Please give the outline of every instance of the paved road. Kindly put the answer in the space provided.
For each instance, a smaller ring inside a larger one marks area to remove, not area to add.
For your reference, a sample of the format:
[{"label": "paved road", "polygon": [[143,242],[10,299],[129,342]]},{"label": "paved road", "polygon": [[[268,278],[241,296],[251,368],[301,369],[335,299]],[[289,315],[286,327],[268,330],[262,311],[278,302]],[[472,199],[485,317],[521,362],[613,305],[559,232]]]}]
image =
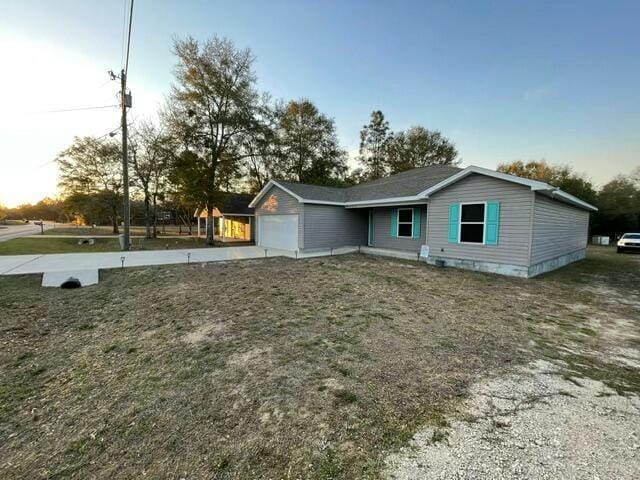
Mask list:
[{"label": "paved road", "polygon": [[[23,225],[0,225],[0,242],[10,240],[16,238],[27,236],[38,235],[41,231],[40,227],[32,224],[25,224]],[[53,227],[45,223],[44,229],[46,230]]]}]

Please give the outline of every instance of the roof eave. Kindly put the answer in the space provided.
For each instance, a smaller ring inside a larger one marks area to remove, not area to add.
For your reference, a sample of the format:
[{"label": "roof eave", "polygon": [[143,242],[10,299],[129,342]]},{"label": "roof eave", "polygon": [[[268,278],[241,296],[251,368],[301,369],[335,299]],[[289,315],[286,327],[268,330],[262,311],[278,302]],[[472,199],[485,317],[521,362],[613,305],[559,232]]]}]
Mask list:
[{"label": "roof eave", "polygon": [[256,206],[259,201],[267,192],[272,186],[276,186],[295,198],[297,201],[302,203],[304,199],[279,183],[277,181],[270,179],[251,202],[249,205],[250,208],[256,208]]},{"label": "roof eave", "polygon": [[373,200],[346,202],[345,207],[351,209],[355,208],[378,207],[400,205],[404,205],[422,203],[426,203],[426,198],[418,196],[410,196],[406,197],[391,197]]},{"label": "roof eave", "polygon": [[577,207],[586,209],[590,211],[598,211],[597,207],[583,201],[578,198],[544,182],[519,177],[475,166],[469,166],[464,169],[453,176],[449,177],[419,194],[419,196],[424,196],[425,198],[474,173],[491,177],[518,184],[529,187],[532,191],[545,191],[552,192],[552,196],[558,196]]}]

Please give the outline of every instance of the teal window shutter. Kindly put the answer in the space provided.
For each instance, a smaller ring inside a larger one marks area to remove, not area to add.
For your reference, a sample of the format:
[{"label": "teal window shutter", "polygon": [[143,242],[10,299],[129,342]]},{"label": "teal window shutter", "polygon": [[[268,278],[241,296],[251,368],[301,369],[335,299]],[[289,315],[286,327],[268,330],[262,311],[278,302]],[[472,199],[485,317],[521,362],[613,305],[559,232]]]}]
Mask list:
[{"label": "teal window shutter", "polygon": [[398,231],[398,209],[392,209],[391,214],[391,218],[390,235],[393,237],[397,237]]},{"label": "teal window shutter", "polygon": [[421,236],[421,209],[419,208],[414,208],[413,211],[413,238],[418,240]]},{"label": "teal window shutter", "polygon": [[459,231],[460,209],[460,203],[452,203],[449,208],[449,217],[448,240],[449,243],[459,243]]},{"label": "teal window shutter", "polygon": [[490,245],[497,245],[499,236],[500,207],[500,201],[489,201],[487,204],[485,232],[485,244]]}]

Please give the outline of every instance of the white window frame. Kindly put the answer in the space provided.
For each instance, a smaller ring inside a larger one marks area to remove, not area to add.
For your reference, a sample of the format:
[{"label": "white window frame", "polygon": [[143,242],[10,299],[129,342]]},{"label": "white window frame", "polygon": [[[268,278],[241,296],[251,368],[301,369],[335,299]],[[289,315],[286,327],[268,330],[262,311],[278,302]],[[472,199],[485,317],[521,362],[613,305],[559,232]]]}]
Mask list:
[{"label": "white window frame", "polygon": [[[415,213],[413,208],[398,208],[397,215],[397,237],[400,238],[413,238],[414,226],[414,215]],[[411,222],[401,222],[400,219],[400,211],[402,211],[403,210],[410,210],[411,212]],[[411,225],[411,231],[410,235],[406,236],[404,235],[400,235],[400,224],[408,224],[410,223]]]},{"label": "white window frame", "polygon": [[[486,245],[486,229],[487,207],[487,202],[485,201],[483,202],[466,202],[460,203],[460,207],[458,223],[458,238],[460,244],[477,245]],[[471,222],[465,221],[464,224],[474,224],[478,225],[482,223],[483,227],[482,242],[463,242],[462,239],[461,232],[463,223],[462,220],[462,215],[463,205],[480,205],[480,204],[484,205],[484,216],[482,222]]]}]

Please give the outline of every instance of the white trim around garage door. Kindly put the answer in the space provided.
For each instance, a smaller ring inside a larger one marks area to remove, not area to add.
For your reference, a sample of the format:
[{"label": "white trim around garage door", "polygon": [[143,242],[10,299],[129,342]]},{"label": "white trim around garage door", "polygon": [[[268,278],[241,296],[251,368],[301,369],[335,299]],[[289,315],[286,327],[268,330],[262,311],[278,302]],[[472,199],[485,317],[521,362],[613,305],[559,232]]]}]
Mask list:
[{"label": "white trim around garage door", "polygon": [[270,248],[282,250],[293,251],[299,250],[299,232],[300,218],[298,214],[270,214],[266,215],[257,215],[257,245],[266,248]]}]

